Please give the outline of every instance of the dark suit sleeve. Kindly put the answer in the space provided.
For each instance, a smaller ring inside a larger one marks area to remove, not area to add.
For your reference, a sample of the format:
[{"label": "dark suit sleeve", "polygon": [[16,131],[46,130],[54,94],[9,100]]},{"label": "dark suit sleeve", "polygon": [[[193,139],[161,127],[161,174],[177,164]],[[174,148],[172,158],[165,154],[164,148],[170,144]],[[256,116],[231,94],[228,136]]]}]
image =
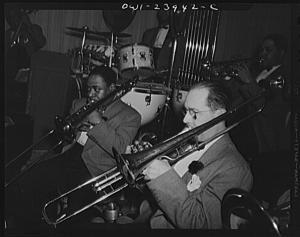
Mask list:
[{"label": "dark suit sleeve", "polygon": [[146,30],[143,34],[141,44],[148,45],[146,46],[153,47],[154,42],[153,41],[154,34],[156,34],[156,31],[153,29],[148,29],[150,30]]},{"label": "dark suit sleeve", "polygon": [[238,167],[225,170],[217,176],[203,188],[201,188],[193,192],[189,192],[183,180],[178,176],[176,172],[172,169],[148,183],[148,186],[152,192],[161,209],[165,214],[171,223],[178,228],[211,228],[211,226],[222,228],[221,217],[221,201],[224,194],[228,189],[241,186],[241,182],[246,182],[249,189],[253,182],[249,183],[249,177],[252,182],[252,177],[250,172],[245,173],[245,169]]},{"label": "dark suit sleeve", "polygon": [[139,113],[131,109],[126,112],[122,113],[119,119],[119,124],[115,127],[108,123],[103,121],[88,132],[88,136],[92,136],[100,143],[103,148],[109,152],[112,152],[112,147],[116,148],[118,152],[123,153],[125,152],[126,148],[132,141],[137,133],[141,123],[141,117]]},{"label": "dark suit sleeve", "polygon": [[33,42],[34,46],[38,49],[39,49],[45,46],[46,42],[46,39],[43,33],[42,29],[39,25],[33,24],[28,30],[30,37]]}]

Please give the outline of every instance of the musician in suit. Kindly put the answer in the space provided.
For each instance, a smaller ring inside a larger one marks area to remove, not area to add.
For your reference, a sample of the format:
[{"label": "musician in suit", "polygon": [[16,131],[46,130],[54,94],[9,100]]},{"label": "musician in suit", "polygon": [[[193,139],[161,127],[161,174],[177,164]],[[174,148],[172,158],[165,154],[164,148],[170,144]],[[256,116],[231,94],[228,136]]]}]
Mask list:
[{"label": "musician in suit", "polygon": [[[289,116],[291,110],[290,89],[290,77],[285,63],[285,57],[287,49],[287,39],[281,34],[273,33],[267,35],[263,38],[259,52],[260,63],[257,67],[253,66],[251,71],[245,64],[237,68],[239,78],[242,83],[238,88],[240,94],[245,100],[265,91],[267,92],[267,96],[256,104],[259,105],[263,103],[265,104],[263,111],[252,119],[252,122],[258,144],[258,154],[252,161],[252,169],[254,177],[254,187],[252,191],[257,198],[266,201],[270,206],[274,206],[281,193],[290,187],[291,177],[290,178],[292,164],[291,147],[291,134]],[[279,79],[283,79],[284,83],[283,87],[276,87],[269,84]]]},{"label": "musician in suit", "polygon": [[[27,173],[22,181],[24,189],[24,199],[27,199],[28,214],[37,219],[41,214],[42,206],[46,203],[46,199],[54,198],[58,193],[63,193],[94,177],[95,177],[116,166],[116,162],[112,154],[112,146],[120,153],[125,153],[127,146],[131,144],[141,124],[141,117],[138,112],[120,100],[116,100],[103,111],[97,109],[92,112],[83,119],[76,129],[77,132],[76,139],[72,144],[65,146],[62,153],[53,158],[48,161],[43,162],[36,168]],[[100,66],[94,68],[90,74],[87,83],[88,92],[86,98],[78,99],[74,101],[70,112],[73,113],[88,102],[94,101],[98,101],[108,95],[111,91],[115,89],[116,78],[116,74],[111,68],[104,66]],[[86,189],[78,193],[68,201],[68,211],[78,208],[76,205],[81,199],[86,200],[93,193],[91,188],[89,193]],[[42,221],[36,219],[33,221]]]},{"label": "musician in suit", "polygon": [[30,60],[32,55],[46,45],[46,39],[40,26],[36,24],[32,24],[28,15],[24,10],[13,7],[5,7],[5,19],[9,27],[5,32],[5,78],[7,94],[7,107],[8,112],[20,112],[19,106],[22,106],[22,110],[24,111],[26,99],[27,83],[30,66]]},{"label": "musician in suit", "polygon": [[[245,64],[237,68],[240,80],[244,83],[239,87],[239,91],[242,97],[246,99],[250,98],[260,93],[265,90],[267,90],[268,94],[264,109],[253,121],[254,128],[258,142],[259,149],[259,153],[281,151],[290,149],[290,132],[288,124],[288,115],[290,111],[290,80],[284,62],[284,58],[287,48],[287,43],[285,37],[280,34],[270,34],[264,37],[259,53],[260,63],[257,70],[250,70]],[[270,86],[270,82],[283,77],[284,83],[283,89]]]},{"label": "musician in suit", "polygon": [[[231,188],[241,188],[248,191],[252,188],[252,175],[249,167],[247,163],[236,148],[227,133],[209,143],[201,150],[193,153],[175,164],[172,168],[167,161],[156,159],[142,172],[149,181],[147,185],[157,203],[158,210],[153,214],[150,210],[153,205],[144,204],[143,213],[151,214],[150,224],[152,228],[189,228],[222,229],[221,214],[221,201],[226,191]],[[228,98],[222,86],[214,82],[202,81],[191,88],[187,95],[186,100],[184,105],[186,112],[183,122],[186,124],[185,130],[192,129],[205,123],[225,113],[228,107]],[[200,141],[204,141],[226,128],[224,120],[194,138]],[[143,218],[138,219],[138,221],[147,219],[145,214]]]},{"label": "musician in suit", "polygon": [[[136,110],[119,100],[118,100],[103,111],[94,111],[85,118],[80,126],[84,131],[88,131],[88,137],[94,137],[95,140],[100,142],[102,147],[100,147],[90,139],[87,140],[82,153],[82,158],[93,176],[96,176],[115,166],[115,160],[110,157],[105,151],[111,152],[112,147],[114,147],[118,150],[124,152],[135,136],[140,125],[141,116]],[[108,93],[115,89],[115,80],[109,81],[104,78],[115,78],[116,74],[111,68],[105,66],[101,66],[95,68],[91,73],[87,84],[88,94],[88,98],[77,99],[72,103],[71,114],[73,113],[84,105],[92,100],[99,100],[108,95]],[[88,130],[85,129],[89,126]],[[96,157],[102,157],[100,159]],[[94,128],[89,127],[90,125]]]},{"label": "musician in suit", "polygon": [[172,43],[170,35],[169,14],[168,11],[159,10],[158,12],[157,10],[157,17],[159,25],[156,27],[149,29],[145,31],[142,37],[142,41],[141,43],[153,48],[154,60],[155,67],[157,71],[166,70],[170,67],[169,66],[170,58]]}]

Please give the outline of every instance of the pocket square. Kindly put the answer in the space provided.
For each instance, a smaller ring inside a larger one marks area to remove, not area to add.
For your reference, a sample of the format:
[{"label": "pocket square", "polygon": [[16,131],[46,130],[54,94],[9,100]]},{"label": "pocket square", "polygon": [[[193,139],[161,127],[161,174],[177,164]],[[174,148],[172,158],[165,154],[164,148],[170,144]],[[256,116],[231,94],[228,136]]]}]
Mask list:
[{"label": "pocket square", "polygon": [[187,190],[191,192],[192,192],[197,189],[201,186],[201,181],[199,177],[200,176],[198,176],[194,174],[193,174],[191,179],[188,183],[187,186]]}]

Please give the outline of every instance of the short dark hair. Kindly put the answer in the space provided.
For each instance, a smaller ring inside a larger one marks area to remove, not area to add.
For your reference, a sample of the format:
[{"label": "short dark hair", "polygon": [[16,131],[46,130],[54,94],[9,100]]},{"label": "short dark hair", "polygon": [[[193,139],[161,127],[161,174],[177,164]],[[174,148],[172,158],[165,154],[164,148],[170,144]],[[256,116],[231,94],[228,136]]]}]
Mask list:
[{"label": "short dark hair", "polygon": [[225,86],[219,82],[215,81],[202,81],[192,86],[190,90],[194,89],[207,88],[209,91],[207,99],[207,103],[208,107],[210,107],[212,111],[214,111],[218,109],[224,109],[228,110],[230,106],[230,99],[229,94]]},{"label": "short dark hair", "polygon": [[285,37],[284,36],[284,35],[276,33],[271,33],[273,34],[269,34],[265,36],[263,40],[272,40],[274,43],[277,49],[282,50],[285,52],[286,52],[287,48],[287,41]]},{"label": "short dark hair", "polygon": [[117,77],[116,72],[113,71],[110,67],[106,66],[97,66],[90,72],[89,76],[96,75],[98,75],[102,77],[105,81],[108,87],[109,86],[112,84],[115,84],[116,82]]}]

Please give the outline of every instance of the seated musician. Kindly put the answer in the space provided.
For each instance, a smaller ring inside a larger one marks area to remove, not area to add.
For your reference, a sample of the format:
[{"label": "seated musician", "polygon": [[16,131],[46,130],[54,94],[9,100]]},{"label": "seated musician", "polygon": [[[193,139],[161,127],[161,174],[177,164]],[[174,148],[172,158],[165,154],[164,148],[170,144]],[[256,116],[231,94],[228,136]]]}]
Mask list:
[{"label": "seated musician", "polygon": [[[103,111],[95,110],[88,115],[83,120],[78,127],[78,131],[75,142],[68,147],[62,154],[42,163],[37,167],[27,172],[22,180],[24,192],[24,199],[27,199],[27,204],[28,210],[26,214],[34,218],[40,218],[35,221],[41,221],[41,215],[42,207],[46,202],[45,197],[49,200],[53,197],[58,196],[57,192],[51,192],[58,189],[62,193],[66,192],[84,182],[116,166],[115,160],[112,155],[112,147],[116,148],[119,152],[124,153],[127,147],[133,140],[139,128],[141,121],[141,117],[139,113],[129,106],[124,103],[120,100],[116,100]],[[71,110],[72,114],[91,100],[98,101],[106,96],[115,88],[116,76],[115,72],[109,67],[101,66],[95,68],[90,74],[87,82],[88,94],[88,98],[79,99],[74,101]],[[78,198],[85,198],[89,194],[83,191]],[[49,198],[49,193],[53,193],[52,197]],[[72,202],[67,204],[73,205]]]},{"label": "seated musician", "polygon": [[[240,188],[249,191],[252,186],[252,175],[249,167],[247,163],[238,151],[227,133],[207,144],[202,150],[196,151],[190,155],[176,163],[172,168],[166,160],[160,159],[153,160],[143,172],[145,179],[149,180],[147,185],[157,203],[158,209],[154,212],[146,202],[142,203],[141,214],[136,220],[136,222],[142,222],[150,218],[150,222],[151,228],[189,228],[222,229],[221,214],[221,201],[225,192],[231,188]],[[186,125],[186,129],[189,130],[201,125],[217,117],[226,112],[228,105],[228,98],[222,87],[216,83],[212,82],[202,81],[191,88],[186,98],[185,105],[186,113],[183,121]],[[199,141],[204,141],[210,138],[226,128],[224,120],[195,137]]]}]

